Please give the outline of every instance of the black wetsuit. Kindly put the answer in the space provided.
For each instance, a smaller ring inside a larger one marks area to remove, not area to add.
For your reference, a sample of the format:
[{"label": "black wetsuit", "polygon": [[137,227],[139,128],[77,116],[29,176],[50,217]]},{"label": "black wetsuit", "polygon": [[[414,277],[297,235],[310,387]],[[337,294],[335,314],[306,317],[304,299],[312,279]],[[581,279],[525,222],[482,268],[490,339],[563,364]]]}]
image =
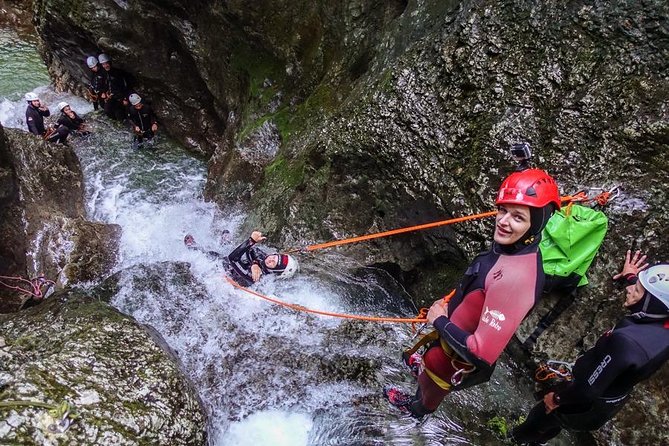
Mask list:
[{"label": "black wetsuit", "polygon": [[88,88],[93,102],[94,108],[96,111],[100,107],[104,108],[105,102],[106,101],[101,98],[101,94],[108,92],[109,88],[108,83],[108,77],[105,71],[100,64],[98,66],[98,70],[95,72],[91,71],[92,74],[89,86]]},{"label": "black wetsuit", "polygon": [[258,248],[254,247],[255,243],[251,237],[242,243],[228,255],[229,265],[228,271],[234,280],[243,286],[251,286],[254,282],[252,278],[251,266],[256,263],[261,269],[264,275],[273,272],[266,268],[264,262],[267,254]]},{"label": "black wetsuit", "polygon": [[[50,116],[50,112],[47,108],[45,111],[35,107],[31,104],[28,104],[26,111],[26,121],[29,132],[44,138],[46,135],[46,129],[44,123],[44,117]],[[58,142],[65,143],[66,140],[69,133],[69,128],[60,125],[52,135],[45,139],[50,142]]]},{"label": "black wetsuit", "polygon": [[544,442],[558,435],[562,428],[583,431],[595,430],[601,427],[623,407],[635,385],[653,375],[669,358],[669,320],[640,320],[627,317],[620,321],[613,329],[602,336],[595,345],[576,361],[573,371],[574,379],[571,383],[555,389],[555,394],[559,402],[559,407],[549,414],[545,414],[545,406],[542,400],[532,409],[525,422],[513,430],[512,437],[516,442]]},{"label": "black wetsuit", "polygon": [[124,99],[126,99],[128,88],[127,76],[123,71],[112,67],[110,70],[102,70],[105,74],[108,88],[107,92],[108,98],[105,104],[105,113],[111,118],[123,121],[126,116],[126,109],[123,103]]},{"label": "black wetsuit", "polygon": [[70,118],[66,113],[62,112],[58,119],[57,123],[64,126],[68,128],[71,132],[81,136],[89,134],[89,132],[79,130],[82,126],[84,122],[84,119],[80,117],[73,110],[74,118]]},{"label": "black wetsuit", "polygon": [[157,123],[157,118],[151,107],[147,104],[142,103],[142,107],[138,109],[131,105],[128,110],[128,116],[133,127],[140,127],[140,132],[135,135],[136,140],[141,143],[144,138],[149,139],[153,138],[154,134],[152,129],[152,125]]}]

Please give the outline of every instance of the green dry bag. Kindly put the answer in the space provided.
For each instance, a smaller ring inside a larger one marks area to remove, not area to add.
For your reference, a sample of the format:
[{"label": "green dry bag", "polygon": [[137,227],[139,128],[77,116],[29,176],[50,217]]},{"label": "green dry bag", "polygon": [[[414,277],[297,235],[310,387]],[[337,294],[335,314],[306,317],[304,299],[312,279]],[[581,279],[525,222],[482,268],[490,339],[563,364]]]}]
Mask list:
[{"label": "green dry bag", "polygon": [[546,280],[545,292],[555,291],[570,292],[578,287],[588,284],[586,273],[604,239],[608,226],[608,219],[603,212],[584,206],[576,204],[572,204],[562,208],[551,217],[543,231],[540,246]]}]

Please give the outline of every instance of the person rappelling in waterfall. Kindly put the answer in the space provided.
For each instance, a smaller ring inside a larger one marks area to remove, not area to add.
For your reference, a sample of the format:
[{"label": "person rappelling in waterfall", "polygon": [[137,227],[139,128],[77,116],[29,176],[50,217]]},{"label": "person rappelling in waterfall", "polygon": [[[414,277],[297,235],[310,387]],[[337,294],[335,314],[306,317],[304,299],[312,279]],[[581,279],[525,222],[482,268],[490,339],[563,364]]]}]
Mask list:
[{"label": "person rappelling in waterfall", "polygon": [[384,393],[390,403],[406,413],[419,419],[435,411],[451,391],[464,389],[489,380],[499,357],[522,321],[537,303],[542,294],[545,279],[539,247],[542,230],[555,210],[560,209],[561,202],[556,181],[545,171],[521,165],[522,170],[514,172],[504,180],[497,194],[497,214],[491,249],[478,255],[469,266],[453,297],[447,304],[442,298],[433,304],[427,315],[427,321],[434,326],[433,339],[422,357],[409,357],[407,365],[412,366],[419,360],[421,365],[417,368],[418,389],[415,394],[407,393],[395,387],[385,386]]},{"label": "person rappelling in waterfall", "polygon": [[547,390],[543,397],[530,412],[524,422],[512,430],[510,438],[519,444],[543,444],[558,435],[563,428],[578,431],[592,431],[600,428],[626,404],[634,387],[641,382],[647,380],[669,360],[669,263],[662,263],[647,268],[646,257],[638,251],[633,255],[628,250],[622,271],[614,276],[614,280],[622,280],[626,286],[624,306],[630,314],[601,336],[594,346],[577,359],[572,371],[572,379]]},{"label": "person rappelling in waterfall", "polygon": [[227,272],[233,280],[243,286],[249,286],[258,281],[265,275],[275,275],[283,279],[292,278],[299,270],[299,263],[294,257],[287,254],[277,253],[268,254],[255,245],[267,239],[259,231],[253,231],[251,236],[234,249],[228,256],[224,256],[214,251],[207,251],[199,247],[191,234],[185,236],[184,244],[190,249],[200,250],[209,256],[223,259]]}]

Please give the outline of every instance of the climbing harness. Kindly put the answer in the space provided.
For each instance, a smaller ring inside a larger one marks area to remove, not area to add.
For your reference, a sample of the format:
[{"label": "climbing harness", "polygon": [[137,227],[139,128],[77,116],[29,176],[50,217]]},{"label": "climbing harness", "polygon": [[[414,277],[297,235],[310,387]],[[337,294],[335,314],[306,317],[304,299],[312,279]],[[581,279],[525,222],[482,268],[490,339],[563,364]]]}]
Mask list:
[{"label": "climbing harness", "polygon": [[[0,276],[0,285],[10,289],[14,290],[38,300],[42,299],[48,295],[51,288],[55,285],[54,281],[47,279],[42,275],[41,275],[31,279],[26,279],[21,277],[7,276]],[[15,281],[16,285],[10,283]]]},{"label": "climbing harness", "polygon": [[571,381],[573,378],[572,370],[573,364],[568,362],[553,360],[544,360],[546,361],[541,361],[534,374],[535,381],[540,382],[544,382],[554,380]]},{"label": "climbing harness", "polygon": [[48,127],[50,128],[47,128],[42,136],[43,140],[47,141],[57,133],[57,132],[56,128],[52,127]]},{"label": "climbing harness", "polygon": [[537,401],[543,398],[544,395],[552,391],[557,387],[570,382],[574,379],[572,371],[574,364],[562,361],[554,360],[541,360],[534,373],[535,389],[534,396]]}]

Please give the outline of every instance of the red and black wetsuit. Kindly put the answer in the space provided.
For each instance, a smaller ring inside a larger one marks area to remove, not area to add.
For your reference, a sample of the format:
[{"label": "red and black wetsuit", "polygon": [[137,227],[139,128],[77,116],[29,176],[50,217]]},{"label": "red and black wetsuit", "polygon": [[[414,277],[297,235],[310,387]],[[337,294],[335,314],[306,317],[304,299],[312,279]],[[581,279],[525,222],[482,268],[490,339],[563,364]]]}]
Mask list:
[{"label": "red and black wetsuit", "polygon": [[573,369],[573,381],[555,390],[556,397],[559,402],[559,407],[549,414],[545,414],[545,405],[542,400],[532,409],[525,422],[513,430],[512,435],[517,442],[545,442],[558,435],[562,428],[583,431],[596,430],[606,423],[623,407],[635,385],[653,375],[669,358],[669,320],[640,320],[628,317],[622,320],[610,331],[604,334],[597,342],[594,347],[578,358]]},{"label": "red and black wetsuit", "polygon": [[462,389],[489,380],[497,360],[522,321],[540,298],[545,282],[538,237],[531,244],[521,247],[507,247],[494,243],[490,251],[478,255],[470,265],[454,296],[448,304],[448,316],[438,317],[433,324],[441,336],[439,341],[423,355],[423,369],[419,376],[419,389],[411,409],[417,416],[433,412],[450,391]]}]

